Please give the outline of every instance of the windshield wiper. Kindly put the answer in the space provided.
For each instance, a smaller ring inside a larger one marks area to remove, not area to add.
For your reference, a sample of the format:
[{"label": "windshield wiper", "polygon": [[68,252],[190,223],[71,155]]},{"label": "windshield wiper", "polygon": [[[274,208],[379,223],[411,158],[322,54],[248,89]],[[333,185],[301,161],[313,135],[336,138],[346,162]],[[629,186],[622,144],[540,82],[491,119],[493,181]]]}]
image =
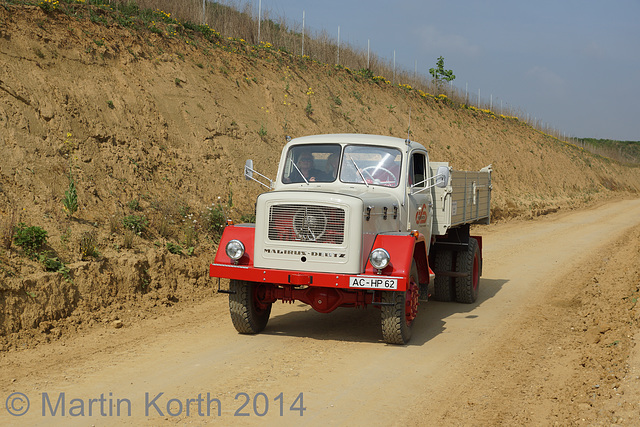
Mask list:
[{"label": "windshield wiper", "polygon": [[290,159],[290,161],[298,172],[303,179],[308,186],[309,184],[309,183],[302,172],[300,170],[294,161]]},{"label": "windshield wiper", "polygon": [[364,177],[364,176],[361,170],[358,166],[353,158],[349,155],[349,158],[355,167],[358,173],[363,181],[368,188],[369,186],[369,185]]}]

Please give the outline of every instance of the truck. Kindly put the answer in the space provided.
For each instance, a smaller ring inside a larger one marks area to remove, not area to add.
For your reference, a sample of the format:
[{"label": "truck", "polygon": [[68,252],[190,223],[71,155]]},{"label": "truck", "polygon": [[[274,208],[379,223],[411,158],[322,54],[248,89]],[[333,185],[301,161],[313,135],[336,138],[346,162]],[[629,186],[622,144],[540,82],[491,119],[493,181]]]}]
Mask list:
[{"label": "truck", "polygon": [[298,302],[307,304],[320,313],[330,313],[339,307],[380,308],[382,338],[386,343],[403,345],[409,342],[419,307],[430,298],[470,304],[477,301],[482,267],[482,236],[471,235],[471,225],[490,223],[491,164],[477,172],[455,170],[446,162],[431,162],[425,146],[412,140],[386,136],[358,134],[330,134],[288,138],[281,154],[276,180],[272,180],[256,171],[252,160],[247,160],[244,170],[245,179],[257,181],[270,190],[257,196],[254,224],[235,224],[230,219],[222,234],[214,261],[210,266],[209,277],[229,279],[228,289],[218,289],[228,294],[231,320],[237,331],[243,334],[258,334],[267,326],[273,302]]}]

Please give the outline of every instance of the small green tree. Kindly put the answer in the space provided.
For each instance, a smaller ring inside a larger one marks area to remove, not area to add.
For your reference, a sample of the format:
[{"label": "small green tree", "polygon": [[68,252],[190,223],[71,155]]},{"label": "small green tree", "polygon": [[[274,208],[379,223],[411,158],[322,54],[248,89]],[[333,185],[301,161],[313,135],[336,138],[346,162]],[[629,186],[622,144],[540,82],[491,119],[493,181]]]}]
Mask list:
[{"label": "small green tree", "polygon": [[437,61],[436,68],[430,68],[429,72],[435,82],[438,91],[442,91],[442,86],[446,80],[447,84],[448,83],[454,80],[456,76],[454,75],[452,70],[444,70],[444,59],[441,55]]}]

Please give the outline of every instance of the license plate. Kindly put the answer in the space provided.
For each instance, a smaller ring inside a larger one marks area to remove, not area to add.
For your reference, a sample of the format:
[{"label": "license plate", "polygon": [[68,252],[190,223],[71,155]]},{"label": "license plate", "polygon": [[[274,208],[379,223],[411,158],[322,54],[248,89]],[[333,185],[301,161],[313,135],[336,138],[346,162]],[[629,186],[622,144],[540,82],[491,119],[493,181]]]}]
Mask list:
[{"label": "license plate", "polygon": [[380,289],[393,290],[397,289],[397,279],[386,278],[382,277],[372,277],[352,276],[349,280],[349,287],[352,288]]}]

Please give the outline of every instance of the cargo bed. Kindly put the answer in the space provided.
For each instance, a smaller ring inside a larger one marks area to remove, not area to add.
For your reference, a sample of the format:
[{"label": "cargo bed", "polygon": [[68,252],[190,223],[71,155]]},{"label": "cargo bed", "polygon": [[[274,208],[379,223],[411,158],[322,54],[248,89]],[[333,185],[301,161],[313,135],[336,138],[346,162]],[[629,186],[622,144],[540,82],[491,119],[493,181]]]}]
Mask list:
[{"label": "cargo bed", "polygon": [[[445,188],[433,187],[433,235],[445,235],[448,229],[459,225],[476,223],[483,224],[489,224],[490,220],[491,178],[491,164],[477,172],[451,170],[449,181]],[[438,167],[443,166],[449,167],[448,162],[430,162],[431,176],[435,176]]]}]

